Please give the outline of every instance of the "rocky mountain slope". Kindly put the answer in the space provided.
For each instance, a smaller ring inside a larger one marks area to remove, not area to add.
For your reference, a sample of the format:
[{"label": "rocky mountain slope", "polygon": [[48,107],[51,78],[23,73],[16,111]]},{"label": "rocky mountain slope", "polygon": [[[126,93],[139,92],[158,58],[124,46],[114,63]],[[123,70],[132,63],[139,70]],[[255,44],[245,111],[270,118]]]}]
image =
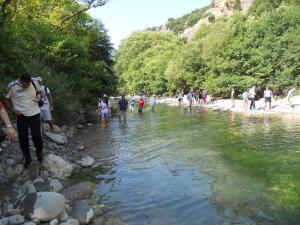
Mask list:
[{"label": "rocky mountain slope", "polygon": [[209,24],[215,20],[221,18],[225,18],[229,17],[233,15],[235,11],[239,10],[243,12],[247,12],[247,11],[251,6],[254,0],[213,0],[212,3],[212,8],[211,8],[206,12],[209,16],[206,17],[201,19],[193,26],[189,28],[184,30],[180,35],[180,37],[187,38],[185,39],[191,40],[194,35],[201,27]]}]

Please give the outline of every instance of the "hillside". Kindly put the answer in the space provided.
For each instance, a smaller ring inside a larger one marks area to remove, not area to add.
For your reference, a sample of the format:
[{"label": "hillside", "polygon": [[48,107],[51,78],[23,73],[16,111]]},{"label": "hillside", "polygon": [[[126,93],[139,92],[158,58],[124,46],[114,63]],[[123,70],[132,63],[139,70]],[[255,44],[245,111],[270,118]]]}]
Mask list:
[{"label": "hillside", "polygon": [[251,6],[254,0],[213,0],[211,5],[195,10],[189,14],[187,14],[181,17],[176,19],[170,18],[167,23],[163,26],[161,28],[162,31],[171,31],[183,38],[191,40],[193,37],[201,27],[209,24],[220,18],[227,18],[233,15],[237,11],[247,12]]},{"label": "hillside", "polygon": [[[116,54],[115,72],[119,75],[123,90],[134,93],[141,91],[158,94],[186,92],[192,89],[196,91],[205,89],[216,96],[226,97],[232,88],[236,89],[237,93],[241,93],[253,85],[257,86],[258,95],[262,94],[265,87],[270,86],[276,95],[284,94],[292,86],[300,86],[300,60],[299,56],[300,48],[300,30],[300,0],[256,0],[252,1],[241,1],[239,6],[214,0],[214,4],[209,10],[220,16],[210,21],[199,29],[195,29],[190,40],[186,41],[173,31],[164,32],[157,30],[150,30],[142,32],[136,32],[123,42]],[[208,20],[212,15],[199,20],[198,24],[202,21]],[[179,18],[180,24],[186,24],[186,20]],[[207,12],[203,9],[202,16]],[[188,19],[188,14],[183,18]],[[225,11],[227,9],[233,11]]]}]

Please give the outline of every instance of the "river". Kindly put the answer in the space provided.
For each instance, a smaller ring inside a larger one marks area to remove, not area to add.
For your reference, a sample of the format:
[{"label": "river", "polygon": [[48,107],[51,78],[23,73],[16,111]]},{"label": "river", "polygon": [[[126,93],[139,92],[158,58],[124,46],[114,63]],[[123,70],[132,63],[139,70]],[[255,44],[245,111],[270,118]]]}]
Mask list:
[{"label": "river", "polygon": [[72,179],[89,180],[97,184],[96,192],[100,203],[104,205],[103,216],[106,224],[119,224],[142,225],[211,225],[224,224],[299,225],[300,221],[300,118],[295,115],[281,114],[276,116],[272,115],[259,115],[240,114],[228,112],[215,112],[203,109],[192,110],[174,107],[159,105],[152,114],[148,109],[142,114],[135,113],[127,116],[127,122],[119,122],[117,117],[111,119],[109,127],[105,129],[101,129],[98,124],[77,135],[77,139],[85,141],[87,153],[101,163],[99,167]]}]

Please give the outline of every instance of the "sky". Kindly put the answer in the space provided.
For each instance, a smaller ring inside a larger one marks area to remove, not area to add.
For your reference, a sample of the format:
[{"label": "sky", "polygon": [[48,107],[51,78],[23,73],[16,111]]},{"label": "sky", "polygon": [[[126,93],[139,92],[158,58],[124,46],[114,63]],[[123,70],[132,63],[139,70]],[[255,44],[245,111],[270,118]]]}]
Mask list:
[{"label": "sky", "polygon": [[148,27],[159,26],[167,22],[168,18],[178,18],[198,8],[201,8],[210,4],[212,0],[110,0],[103,6],[89,10],[91,16],[102,21],[105,27],[108,31],[108,33],[115,48],[117,49],[122,39],[126,39],[133,31],[141,31]]}]

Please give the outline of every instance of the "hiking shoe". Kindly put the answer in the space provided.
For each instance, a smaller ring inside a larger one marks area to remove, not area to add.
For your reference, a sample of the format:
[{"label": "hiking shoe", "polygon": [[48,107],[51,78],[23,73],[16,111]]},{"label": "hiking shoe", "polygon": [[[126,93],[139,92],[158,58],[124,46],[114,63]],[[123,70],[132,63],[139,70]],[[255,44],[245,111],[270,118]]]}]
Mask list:
[{"label": "hiking shoe", "polygon": [[43,158],[40,154],[40,156],[37,156],[37,159],[39,163],[42,163],[43,162]]},{"label": "hiking shoe", "polygon": [[30,165],[32,161],[31,158],[30,160],[26,160],[24,164],[23,163],[24,168],[28,168]]}]

